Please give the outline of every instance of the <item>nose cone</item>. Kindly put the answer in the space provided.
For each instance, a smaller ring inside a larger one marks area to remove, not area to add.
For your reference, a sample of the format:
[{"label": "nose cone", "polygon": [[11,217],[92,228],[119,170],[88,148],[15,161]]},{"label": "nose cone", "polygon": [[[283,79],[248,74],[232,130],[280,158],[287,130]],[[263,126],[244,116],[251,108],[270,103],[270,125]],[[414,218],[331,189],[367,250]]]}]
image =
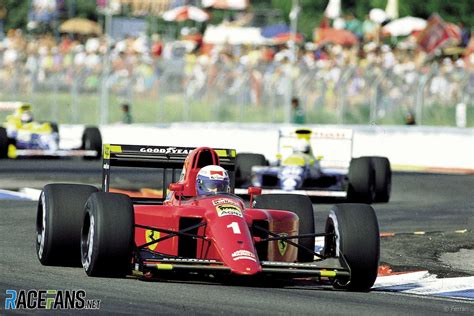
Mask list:
[{"label": "nose cone", "polygon": [[254,246],[253,240],[246,222],[243,217],[231,215],[231,216],[214,217],[209,223],[210,228],[212,235],[213,242],[219,253],[224,264],[230,268],[233,273],[241,275],[253,275],[262,271],[258,256]]},{"label": "nose cone", "polygon": [[226,264],[230,267],[232,272],[236,274],[245,275],[253,275],[257,273],[261,272],[261,267],[257,256],[256,255],[255,251],[251,251],[244,249],[238,249],[240,250],[235,250],[227,260],[224,259]]}]

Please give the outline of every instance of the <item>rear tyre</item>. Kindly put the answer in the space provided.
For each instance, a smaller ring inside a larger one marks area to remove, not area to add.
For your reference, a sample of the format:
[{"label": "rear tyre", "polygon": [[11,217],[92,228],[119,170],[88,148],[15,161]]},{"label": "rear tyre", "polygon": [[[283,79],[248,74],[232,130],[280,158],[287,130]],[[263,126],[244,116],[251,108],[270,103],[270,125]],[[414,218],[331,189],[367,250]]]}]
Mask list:
[{"label": "rear tyre", "polygon": [[8,152],[9,140],[6,129],[2,127],[0,127],[0,159],[4,159],[8,158]]},{"label": "rear tyre", "polygon": [[385,157],[371,157],[373,165],[375,172],[375,202],[380,202],[385,203],[389,201],[391,192],[391,188],[392,174],[391,168],[389,160]]},{"label": "rear tyre", "polygon": [[375,171],[373,167],[372,160],[370,157],[362,157],[358,158],[355,158],[351,160],[349,169],[348,180],[347,197],[350,202],[371,203],[374,201],[375,195]]},{"label": "rear tyre", "polygon": [[[287,210],[296,214],[299,218],[299,234],[315,234],[315,229],[313,207],[312,203],[309,197],[303,195],[291,194],[267,194],[267,195],[256,196],[253,207],[263,209]],[[298,262],[310,262],[314,261],[314,253],[302,249],[298,249]],[[315,237],[308,238],[303,238],[299,239],[298,244],[303,246],[313,251],[315,243]]]},{"label": "rear tyre", "polygon": [[84,205],[91,194],[98,191],[96,187],[87,185],[71,184],[49,184],[44,187],[38,203],[36,222],[36,250],[39,261],[44,265],[80,266],[81,261],[80,252],[80,237],[82,222]]},{"label": "rear tyre", "polygon": [[89,157],[87,158],[96,159],[100,159],[102,152],[102,139],[100,131],[97,127],[86,127],[83,133],[82,140],[82,149],[87,150],[93,150],[97,152],[97,155],[93,157]]},{"label": "rear tyre", "polygon": [[51,127],[52,131],[59,134],[59,131],[58,124],[54,122],[49,122],[49,123]]},{"label": "rear tyre", "polygon": [[235,172],[235,177],[236,187],[246,187],[250,186],[251,182],[251,174],[252,170],[251,170],[253,166],[267,166],[268,162],[266,161],[265,156],[261,154],[247,153],[236,154],[235,167],[236,165]]},{"label": "rear tyre", "polygon": [[88,276],[124,277],[129,273],[131,266],[132,252],[134,244],[134,211],[132,202],[128,196],[121,194],[99,192],[91,195],[87,202],[84,210],[83,223],[81,235],[81,262]]},{"label": "rear tyre", "polygon": [[326,236],[325,240],[324,255],[331,257],[337,257],[344,256],[351,271],[351,275],[349,280],[336,280],[334,284],[334,288],[341,288],[353,291],[369,291],[373,285],[377,276],[380,253],[380,244],[379,229],[375,211],[370,205],[362,204],[338,204],[332,208],[326,222],[325,233],[333,233],[333,236]]}]

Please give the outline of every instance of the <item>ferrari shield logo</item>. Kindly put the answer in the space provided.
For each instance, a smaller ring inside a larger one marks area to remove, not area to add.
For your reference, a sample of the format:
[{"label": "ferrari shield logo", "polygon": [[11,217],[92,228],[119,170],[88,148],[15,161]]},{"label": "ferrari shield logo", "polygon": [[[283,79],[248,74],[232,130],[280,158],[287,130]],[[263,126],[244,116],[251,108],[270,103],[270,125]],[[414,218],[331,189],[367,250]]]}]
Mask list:
[{"label": "ferrari shield logo", "polygon": [[[146,230],[145,233],[145,237],[146,243],[148,243],[159,239],[160,237],[160,232],[151,230]],[[158,243],[155,243],[150,245],[147,247],[151,250],[154,250],[156,247]]]},{"label": "ferrari shield logo", "polygon": [[[282,240],[278,240],[278,249],[281,256],[284,256],[286,252],[288,245],[286,241]],[[285,233],[282,233],[278,235],[284,237],[285,237],[289,235]]]}]

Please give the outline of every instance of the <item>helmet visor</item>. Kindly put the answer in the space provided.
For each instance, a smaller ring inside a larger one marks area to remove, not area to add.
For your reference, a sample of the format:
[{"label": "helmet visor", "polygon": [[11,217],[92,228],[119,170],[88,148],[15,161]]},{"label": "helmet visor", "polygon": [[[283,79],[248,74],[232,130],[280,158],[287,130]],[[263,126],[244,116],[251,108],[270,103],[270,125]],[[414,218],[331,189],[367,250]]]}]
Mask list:
[{"label": "helmet visor", "polygon": [[214,193],[228,193],[229,191],[229,180],[225,180],[219,179],[220,180],[205,179],[201,179],[199,186],[201,191],[203,192]]}]

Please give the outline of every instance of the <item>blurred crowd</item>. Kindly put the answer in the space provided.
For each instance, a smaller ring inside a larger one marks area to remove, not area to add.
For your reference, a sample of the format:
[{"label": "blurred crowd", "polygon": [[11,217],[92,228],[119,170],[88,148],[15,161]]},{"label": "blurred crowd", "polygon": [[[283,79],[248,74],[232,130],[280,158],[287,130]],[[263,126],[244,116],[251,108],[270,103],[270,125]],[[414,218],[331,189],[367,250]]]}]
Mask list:
[{"label": "blurred crowd", "polygon": [[[319,46],[313,43],[300,44],[296,59],[293,63],[292,52],[285,44],[259,47],[249,46],[207,45],[198,40],[163,41],[159,35],[130,37],[109,43],[103,37],[73,38],[65,34],[58,40],[51,35],[26,36],[21,30],[10,30],[0,44],[0,91],[36,91],[50,88],[52,84],[59,90],[77,89],[81,92],[98,92],[102,78],[106,78],[108,86],[116,93],[140,93],[145,96],[156,97],[162,87],[166,86],[166,93],[183,92],[190,98],[204,97],[212,89],[214,93],[222,93],[239,96],[242,102],[258,105],[265,104],[265,95],[274,94],[278,97],[288,95],[299,95],[307,108],[321,104],[330,106],[336,102],[334,97],[339,90],[344,91],[348,99],[367,96],[363,92],[378,82],[391,98],[403,97],[417,86],[421,77],[429,74],[427,88],[431,94],[447,99],[458,98],[457,94],[474,85],[466,76],[472,77],[474,61],[474,50],[464,55],[455,53],[431,60],[409,40],[395,45],[379,44],[371,38],[367,38],[362,45],[347,47],[336,45]],[[361,24],[361,30],[371,31],[369,25]],[[294,79],[295,83],[288,89],[288,79]]]}]

